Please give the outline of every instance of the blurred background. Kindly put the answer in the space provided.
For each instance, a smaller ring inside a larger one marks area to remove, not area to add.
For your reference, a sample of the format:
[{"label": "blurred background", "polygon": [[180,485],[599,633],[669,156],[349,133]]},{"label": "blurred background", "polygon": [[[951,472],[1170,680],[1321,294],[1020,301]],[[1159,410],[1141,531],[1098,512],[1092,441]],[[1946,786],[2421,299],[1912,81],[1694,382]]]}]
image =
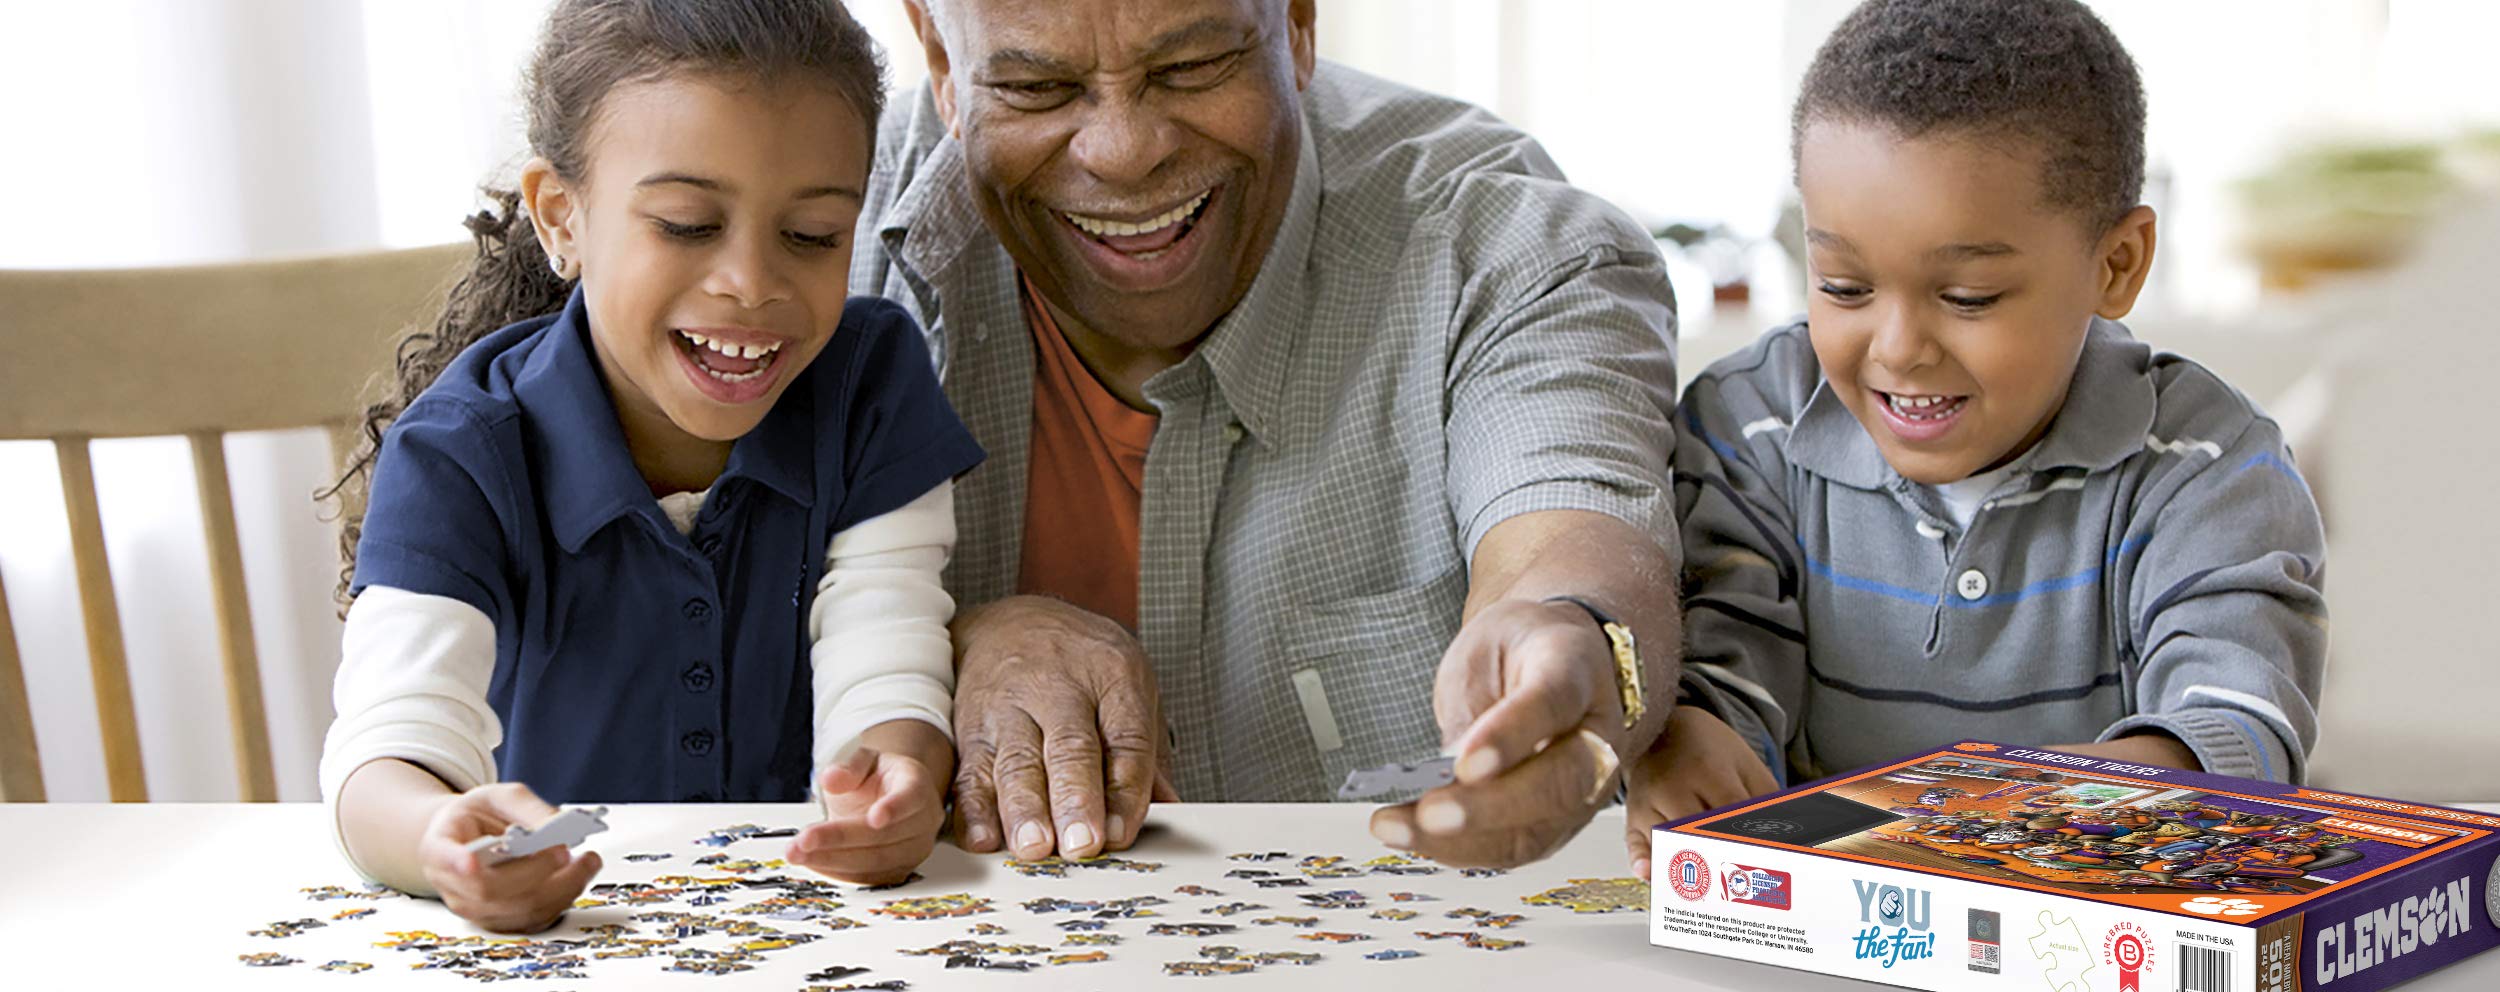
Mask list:
[{"label": "blurred background", "polygon": [[[2487,504],[2495,452],[2468,396],[2489,387],[2500,309],[2481,301],[2500,255],[2490,204],[2500,187],[2500,5],[2458,0],[2103,0],[2093,3],[2140,63],[2151,106],[2149,200],[2163,217],[2157,273],[2131,324],[2142,338],[2210,364],[2282,419],[2330,514],[2338,627],[2336,700],[2404,695],[2412,734],[2436,742],[2464,732],[2410,681],[2347,663],[2356,635],[2379,657],[2438,655],[2442,678],[2478,678],[2457,706],[2490,700],[2495,656],[2463,627],[2493,586],[2457,545],[2500,551],[2487,511],[2453,521],[2456,494]],[[478,183],[511,169],[524,154],[514,94],[545,0],[0,0],[1,188],[10,191],[0,268],[109,268],[279,257],[458,241]],[[1777,234],[1792,203],[1787,124],[1797,79],[1848,0],[1319,0],[1323,56],[1483,105],[1538,136],[1572,177],[1660,233],[1682,303],[1681,366],[1688,376],[1800,309],[1802,276]],[[189,453],[180,439],[126,439],[94,445],[104,524],[120,596],[151,794],[161,801],[234,797]],[[335,534],[309,496],[330,481],[329,454],[318,431],[238,435],[227,440],[282,797],[309,800],[337,651]],[[0,441],[0,560],[53,800],[100,800],[106,795],[60,493],[48,444]],[[852,7],[888,47],[898,89],[925,76],[898,0],[859,0]],[[2369,748],[2329,741],[2347,752],[2321,771],[2381,763]],[[2374,388],[2369,432],[2345,413]]]}]

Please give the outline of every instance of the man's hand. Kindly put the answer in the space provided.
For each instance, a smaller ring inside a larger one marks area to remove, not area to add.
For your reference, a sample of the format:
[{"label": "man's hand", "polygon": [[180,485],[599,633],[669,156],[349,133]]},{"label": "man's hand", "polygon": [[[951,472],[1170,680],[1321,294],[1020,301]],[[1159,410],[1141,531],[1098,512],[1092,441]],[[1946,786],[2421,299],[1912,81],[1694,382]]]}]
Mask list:
[{"label": "man's hand", "polygon": [[826,817],[794,837],[785,860],[853,884],[880,885],[901,882],[930,854],[944,819],[943,789],[953,752],[944,735],[928,723],[908,719],[885,722],[869,729],[854,747],[818,774],[815,788]]},{"label": "man's hand", "polygon": [[1676,707],[1657,743],[1632,764],[1629,781],[1624,838],[1634,874],[1646,880],[1650,877],[1651,829],[1658,824],[1727,805],[1775,790],[1778,782],[1769,768],[1737,732],[1709,712],[1690,706]]},{"label": "man's hand", "polygon": [[959,613],[954,626],[957,662],[954,720],[960,757],[955,779],[954,832],[964,850],[989,853],[1004,845],[1020,858],[1091,856],[1133,844],[1151,800],[1176,801],[1164,762],[1165,730],[1151,664],[1135,636],[1113,621],[1058,600],[1021,595]]},{"label": "man's hand", "polygon": [[1455,784],[1436,789],[1411,804],[1383,807],[1372,816],[1372,833],[1385,843],[1453,865],[1511,867],[1547,856],[1571,838],[1613,794],[1626,738],[1611,646],[1587,612],[1571,604],[1505,599],[1480,611],[1462,629],[1440,664],[1433,704],[1447,746],[1457,757]]},{"label": "man's hand", "polygon": [[602,865],[599,855],[587,852],[575,857],[569,848],[558,846],[525,857],[489,866],[466,846],[477,838],[500,835],[513,824],[537,828],[559,812],[520,783],[498,783],[470,789],[439,807],[419,840],[419,859],[425,880],[455,914],[485,929],[505,933],[532,933],[550,927],[581,893]]}]

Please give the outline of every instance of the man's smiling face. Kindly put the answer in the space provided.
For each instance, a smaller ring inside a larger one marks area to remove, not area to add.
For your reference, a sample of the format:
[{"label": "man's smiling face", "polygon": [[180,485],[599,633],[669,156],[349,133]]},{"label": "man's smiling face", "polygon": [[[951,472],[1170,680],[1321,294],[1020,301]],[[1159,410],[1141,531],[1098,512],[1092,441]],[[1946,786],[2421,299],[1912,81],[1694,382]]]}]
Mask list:
[{"label": "man's smiling face", "polygon": [[973,199],[1007,251],[1042,294],[1095,332],[1141,348],[1182,349],[1203,334],[1245,296],[1284,217],[1300,145],[1300,92],[1313,68],[1312,0],[1069,0],[1045,5],[1009,0],[922,0],[916,7],[937,100],[965,150]]}]

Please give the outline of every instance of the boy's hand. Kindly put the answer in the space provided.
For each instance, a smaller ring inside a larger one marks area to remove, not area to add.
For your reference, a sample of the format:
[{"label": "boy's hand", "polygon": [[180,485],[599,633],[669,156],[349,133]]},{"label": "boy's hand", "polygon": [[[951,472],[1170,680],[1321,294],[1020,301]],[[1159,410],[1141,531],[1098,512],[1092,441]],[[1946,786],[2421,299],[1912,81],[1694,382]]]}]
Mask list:
[{"label": "boy's hand", "polygon": [[931,853],[944,818],[943,773],[901,750],[883,751],[864,744],[825,769],[815,783],[826,818],[804,829],[791,843],[785,860],[853,884],[881,885],[903,881]]},{"label": "boy's hand", "polygon": [[576,856],[569,848],[557,847],[488,867],[466,846],[477,838],[500,835],[513,824],[536,828],[559,813],[522,784],[509,782],[478,786],[448,801],[436,811],[419,843],[419,859],[425,879],[454,913],[485,929],[505,933],[533,933],[551,926],[581,893],[602,866],[599,854],[586,852]]},{"label": "boy's hand", "polygon": [[1657,743],[1631,766],[1626,811],[1625,841],[1635,875],[1650,878],[1651,827],[1776,790],[1777,782],[1770,770],[1737,732],[1709,712],[1690,706],[1677,706]]}]

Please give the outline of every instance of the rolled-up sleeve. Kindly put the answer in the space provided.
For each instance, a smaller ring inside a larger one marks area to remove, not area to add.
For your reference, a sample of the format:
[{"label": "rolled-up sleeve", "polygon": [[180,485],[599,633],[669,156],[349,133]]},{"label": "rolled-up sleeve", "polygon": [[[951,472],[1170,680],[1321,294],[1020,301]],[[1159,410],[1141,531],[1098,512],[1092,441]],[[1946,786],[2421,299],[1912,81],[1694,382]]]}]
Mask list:
[{"label": "rolled-up sleeve", "polygon": [[1448,384],[1447,485],[1453,518],[1463,524],[1463,547],[1469,556],[1492,527],[1520,514],[1559,509],[1601,512],[1639,528],[1672,550],[1675,538],[1667,460],[1673,442],[1674,362],[1671,345],[1676,318],[1666,274],[1657,257],[1603,245],[1557,265],[1530,283],[1516,304],[1487,316],[1482,327],[1462,328]]}]

